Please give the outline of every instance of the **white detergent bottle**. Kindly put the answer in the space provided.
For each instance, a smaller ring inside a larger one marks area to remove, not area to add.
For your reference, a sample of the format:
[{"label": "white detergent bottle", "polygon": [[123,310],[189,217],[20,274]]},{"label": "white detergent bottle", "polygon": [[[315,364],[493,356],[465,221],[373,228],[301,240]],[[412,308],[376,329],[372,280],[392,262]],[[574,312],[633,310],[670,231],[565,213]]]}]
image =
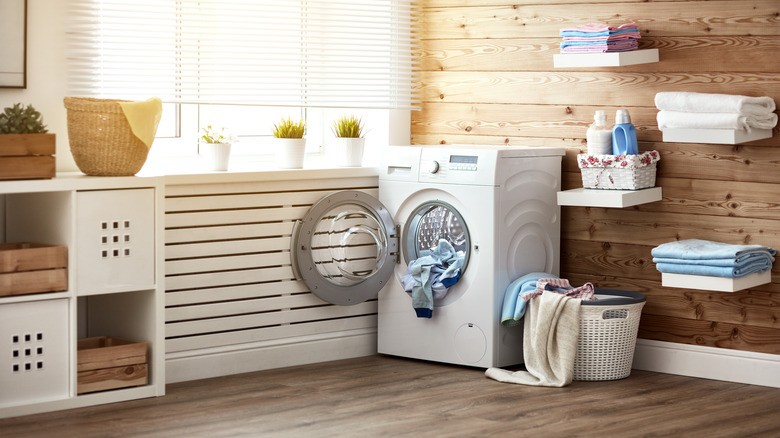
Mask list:
[{"label": "white detergent bottle", "polygon": [[590,155],[611,154],[613,149],[612,127],[607,126],[606,119],[606,115],[604,111],[596,111],[594,117],[594,123],[590,125],[586,132],[587,146],[587,153]]}]

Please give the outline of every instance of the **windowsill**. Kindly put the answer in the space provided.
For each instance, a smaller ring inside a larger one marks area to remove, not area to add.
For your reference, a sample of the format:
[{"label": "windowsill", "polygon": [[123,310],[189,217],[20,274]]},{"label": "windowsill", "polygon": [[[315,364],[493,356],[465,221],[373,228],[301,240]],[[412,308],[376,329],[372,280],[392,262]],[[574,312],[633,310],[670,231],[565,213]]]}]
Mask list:
[{"label": "windowsill", "polygon": [[218,171],[210,170],[205,161],[196,159],[185,159],[175,165],[168,163],[162,163],[156,166],[153,162],[146,165],[136,176],[141,177],[164,177],[164,184],[169,185],[204,183],[217,183],[255,181],[276,181],[344,177],[373,177],[378,176],[378,169],[372,166],[350,167],[337,167],[325,162],[304,163],[304,169],[281,169],[268,162],[238,162],[231,160],[227,171]]}]

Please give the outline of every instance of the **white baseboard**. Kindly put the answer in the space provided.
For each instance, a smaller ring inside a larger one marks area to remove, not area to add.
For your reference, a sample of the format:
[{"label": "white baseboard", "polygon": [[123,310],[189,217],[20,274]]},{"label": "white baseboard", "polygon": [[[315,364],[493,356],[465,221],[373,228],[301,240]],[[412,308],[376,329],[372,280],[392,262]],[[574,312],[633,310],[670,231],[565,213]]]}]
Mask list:
[{"label": "white baseboard", "polygon": [[638,338],[633,363],[633,368],[643,370],[702,378],[780,388],[780,355],[767,354],[719,348],[674,343],[642,339]]},{"label": "white baseboard", "polygon": [[246,344],[222,347],[218,349],[191,351],[172,354],[166,357],[166,383],[172,383],[286,367],[374,355],[377,351],[376,330],[356,330],[349,333],[342,333],[335,335],[300,337],[268,343]]}]

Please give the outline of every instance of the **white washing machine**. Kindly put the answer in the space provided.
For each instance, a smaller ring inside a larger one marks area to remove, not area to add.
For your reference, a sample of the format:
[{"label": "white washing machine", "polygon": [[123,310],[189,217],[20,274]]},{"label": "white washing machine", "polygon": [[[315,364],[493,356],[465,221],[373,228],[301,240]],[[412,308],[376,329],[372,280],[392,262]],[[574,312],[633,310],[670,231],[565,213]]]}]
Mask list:
[{"label": "white washing machine", "polygon": [[[402,146],[389,148],[380,171],[378,200],[363,192],[355,191],[338,192],[316,203],[293,233],[293,263],[310,290],[328,302],[344,305],[356,304],[378,296],[378,353],[485,368],[507,366],[522,363],[522,326],[507,328],[499,324],[505,289],[512,280],[532,271],[559,274],[560,211],[556,198],[560,185],[562,148],[534,147],[458,146]],[[437,298],[430,318],[417,318],[410,294],[404,291],[401,281],[409,262],[418,258],[421,252],[437,244],[441,238],[463,253],[464,261],[459,281],[448,288],[445,296]]]}]

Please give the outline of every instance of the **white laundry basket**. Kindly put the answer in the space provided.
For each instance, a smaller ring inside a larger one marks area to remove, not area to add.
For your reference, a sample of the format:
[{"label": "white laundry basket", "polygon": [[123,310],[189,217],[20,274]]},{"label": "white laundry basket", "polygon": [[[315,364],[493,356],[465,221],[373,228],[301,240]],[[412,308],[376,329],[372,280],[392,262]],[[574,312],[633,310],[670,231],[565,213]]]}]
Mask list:
[{"label": "white laundry basket", "polygon": [[621,379],[629,376],[633,360],[641,312],[647,298],[642,294],[629,291],[610,289],[596,289],[596,301],[582,301],[580,316],[580,332],[574,366],[573,380],[582,381],[597,381]]}]

